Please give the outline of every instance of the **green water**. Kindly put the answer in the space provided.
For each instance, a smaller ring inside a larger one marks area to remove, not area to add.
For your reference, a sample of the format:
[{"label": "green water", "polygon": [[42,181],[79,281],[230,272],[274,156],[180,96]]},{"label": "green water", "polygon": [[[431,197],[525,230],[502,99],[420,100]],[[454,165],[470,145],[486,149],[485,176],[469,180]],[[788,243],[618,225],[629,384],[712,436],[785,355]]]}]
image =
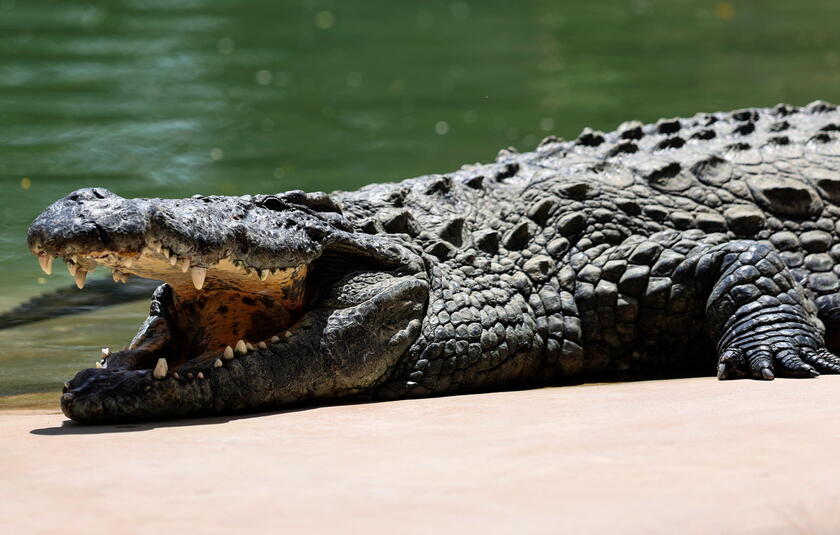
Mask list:
[{"label": "green water", "polygon": [[[73,282],[59,264],[53,277],[44,278],[25,246],[25,230],[33,218],[52,201],[82,186],[103,186],[123,196],[181,197],[196,194],[240,194],[301,189],[315,190],[352,189],[363,184],[455,169],[463,163],[490,160],[502,146],[530,149],[547,133],[573,137],[586,125],[609,130],[622,121],[787,102],[802,104],[818,98],[840,101],[840,2],[638,0],[625,2],[487,1],[480,2],[136,0],[88,1],[0,0],[0,311],[35,295]],[[0,406],[17,394],[54,391],[79,368],[92,365],[102,346],[123,346],[145,316],[147,303],[131,303],[0,332]]]}]

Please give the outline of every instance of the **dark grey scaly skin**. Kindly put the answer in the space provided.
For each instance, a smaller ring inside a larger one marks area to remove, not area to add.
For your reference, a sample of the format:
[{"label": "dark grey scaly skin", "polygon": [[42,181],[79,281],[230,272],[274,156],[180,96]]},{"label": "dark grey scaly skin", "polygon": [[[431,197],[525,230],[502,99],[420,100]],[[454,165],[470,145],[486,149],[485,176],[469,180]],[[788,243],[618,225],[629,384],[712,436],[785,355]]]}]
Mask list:
[{"label": "dark grey scaly skin", "polygon": [[[840,371],[840,360],[826,349],[826,326],[830,347],[840,329],[840,113],[833,105],[818,101],[803,108],[785,106],[662,120],[654,124],[626,123],[610,134],[586,129],[575,141],[544,140],[535,152],[502,151],[494,164],[464,166],[458,171],[327,195],[292,192],[275,196],[205,197],[181,200],[124,200],[104,190],[80,190],[52,206],[30,227],[29,242],[34,253],[63,255],[105,248],[136,251],[151,239],[165,242],[175,252],[205,266],[230,255],[255,268],[311,264],[315,268],[308,285],[317,289],[289,337],[213,368],[207,358],[193,359],[179,367],[180,378],[153,379],[149,367],[116,361],[105,370],[83,370],[71,382],[61,402],[66,415],[84,421],[174,417],[274,407],[316,398],[364,397],[381,399],[465,392],[525,383],[568,383],[607,377],[651,377],[715,374],[722,378],[808,377]],[[153,304],[153,318],[169,306],[164,286]],[[205,380],[184,378],[202,370]]]}]

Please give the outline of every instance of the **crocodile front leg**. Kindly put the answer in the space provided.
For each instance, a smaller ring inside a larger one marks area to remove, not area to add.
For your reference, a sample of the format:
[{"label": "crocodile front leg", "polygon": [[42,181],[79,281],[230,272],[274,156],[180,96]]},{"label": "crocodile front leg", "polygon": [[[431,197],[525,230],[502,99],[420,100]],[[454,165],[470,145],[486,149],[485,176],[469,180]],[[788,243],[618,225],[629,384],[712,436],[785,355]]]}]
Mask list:
[{"label": "crocodile front leg", "polygon": [[716,370],[709,354],[715,353],[718,378],[751,377],[768,380],[776,376],[811,377],[824,373],[840,373],[840,359],[825,349],[824,326],[817,316],[817,308],[805,290],[798,284],[773,247],[767,243],[744,240],[731,241],[723,234],[706,235],[699,231],[673,232],[668,231],[647,238],[630,237],[621,245],[607,249],[589,262],[578,252],[575,299],[582,316],[586,367],[594,371],[617,372],[657,371],[667,375]]},{"label": "crocodile front leg", "polygon": [[817,307],[796,281],[774,249],[762,243],[747,241],[735,241],[703,251],[697,260],[698,274],[706,277],[705,271],[716,273],[717,277],[706,304],[707,328],[716,345],[719,358],[717,374],[720,379],[744,377],[771,380],[776,376],[803,377],[814,377],[821,373],[840,373],[840,359],[825,349],[823,324],[817,317]]}]

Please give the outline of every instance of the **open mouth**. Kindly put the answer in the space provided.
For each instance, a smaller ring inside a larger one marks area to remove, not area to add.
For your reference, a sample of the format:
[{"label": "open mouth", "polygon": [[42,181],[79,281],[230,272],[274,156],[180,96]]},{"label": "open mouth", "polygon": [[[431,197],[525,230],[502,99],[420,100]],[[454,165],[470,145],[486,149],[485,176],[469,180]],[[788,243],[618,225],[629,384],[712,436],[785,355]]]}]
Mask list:
[{"label": "open mouth", "polygon": [[82,370],[65,385],[61,405],[65,414],[77,421],[129,420],[214,413],[270,406],[315,398],[356,394],[386,380],[388,371],[418,335],[428,293],[425,265],[420,255],[387,236],[359,231],[325,194],[294,192],[284,194],[236,197],[196,197],[189,199],[124,199],[100,188],[81,189],[54,203],[32,223],[27,240],[43,269],[49,273],[56,258],[62,258],[81,289],[89,272],[97,268],[111,269],[115,280],[124,282],[131,275],[165,282],[152,295],[150,313],[129,345],[121,351],[105,350],[96,367]]},{"label": "open mouth", "polygon": [[[199,358],[230,358],[278,340],[303,312],[308,298],[314,296],[307,287],[308,264],[279,268],[255,268],[247,266],[243,260],[227,257],[210,266],[194,266],[189,257],[180,257],[169,247],[155,240],[138,252],[100,251],[70,255],[64,259],[79,288],[83,288],[87,274],[99,266],[112,270],[114,281],[125,282],[130,275],[164,281],[167,285],[156,293],[152,306],[153,314],[126,350],[117,352],[103,351],[103,358],[96,366],[105,368],[150,369],[162,368],[175,371],[186,362]],[[43,253],[38,258],[44,271],[51,271],[53,256]]]}]

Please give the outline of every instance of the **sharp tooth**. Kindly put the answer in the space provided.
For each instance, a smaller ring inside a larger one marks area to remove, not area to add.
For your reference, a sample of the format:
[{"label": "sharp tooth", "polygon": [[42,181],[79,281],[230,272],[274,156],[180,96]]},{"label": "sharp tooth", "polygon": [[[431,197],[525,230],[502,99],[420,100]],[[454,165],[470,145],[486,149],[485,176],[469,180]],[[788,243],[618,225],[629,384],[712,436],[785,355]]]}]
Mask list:
[{"label": "sharp tooth", "polygon": [[52,269],[53,255],[42,254],[38,256],[39,265],[46,275],[51,275]]},{"label": "sharp tooth", "polygon": [[79,289],[83,289],[85,285],[85,280],[88,272],[82,269],[78,269],[74,275],[75,283]]},{"label": "sharp tooth", "polygon": [[79,263],[79,259],[77,255],[71,255],[71,259],[74,263],[78,264]]},{"label": "sharp tooth", "polygon": [[175,380],[180,380],[180,376],[178,372],[174,372],[173,374],[173,378],[177,379]]},{"label": "sharp tooth", "polygon": [[248,351],[252,351],[256,348],[250,343],[246,343],[246,348],[247,346]]},{"label": "sharp tooth", "polygon": [[105,359],[107,359],[110,355],[110,348],[106,347],[105,347],[101,349],[102,358]]},{"label": "sharp tooth", "polygon": [[287,338],[291,337],[292,335],[290,331],[286,331],[284,334],[284,337]]},{"label": "sharp tooth", "polygon": [[264,281],[267,279],[269,272],[270,271],[266,269],[262,269],[258,271],[258,275],[260,279],[260,280]]},{"label": "sharp tooth", "polygon": [[203,380],[204,379],[204,375],[203,372],[198,372],[197,377],[199,380]]},{"label": "sharp tooth", "polygon": [[166,358],[159,358],[153,372],[153,376],[157,379],[163,379],[166,375],[168,371],[168,366]]},{"label": "sharp tooth", "polygon": [[280,340],[279,336],[275,335],[273,336],[272,336],[270,340],[272,344],[273,343],[278,343]]},{"label": "sharp tooth", "polygon": [[120,282],[121,280],[121,274],[119,270],[115,269],[113,272],[112,277],[115,283],[116,282]]},{"label": "sharp tooth", "polygon": [[217,368],[224,366],[221,360],[222,359],[216,359],[213,364],[214,367]]},{"label": "sharp tooth", "polygon": [[179,260],[177,256],[173,255],[169,258],[169,261],[171,266],[175,266],[178,261]]},{"label": "sharp tooth", "polygon": [[183,258],[182,261],[181,268],[182,272],[187,272],[190,268],[190,262],[189,258]]},{"label": "sharp tooth", "polygon": [[65,389],[70,389],[71,387],[70,383],[68,382],[64,382],[64,385],[63,385]]},{"label": "sharp tooth", "polygon": [[160,251],[164,257],[169,258],[170,258],[170,251],[168,248],[164,247],[160,249]]},{"label": "sharp tooth", "polygon": [[223,352],[223,356],[225,360],[230,360],[234,358],[234,353],[233,349],[229,346],[226,346],[226,347]]},{"label": "sharp tooth", "polygon": [[197,290],[201,290],[203,286],[205,280],[206,274],[206,268],[200,267],[192,267],[190,271],[191,271],[192,282]]},{"label": "sharp tooth", "polygon": [[243,355],[247,353],[247,347],[244,341],[240,339],[235,345],[235,351],[238,353]]},{"label": "sharp tooth", "polygon": [[261,349],[265,349],[267,348],[267,344],[263,341],[260,341],[257,345],[257,347]]},{"label": "sharp tooth", "polygon": [[103,368],[103,366],[101,362],[97,361],[96,363],[95,361],[95,368],[99,369]]},{"label": "sharp tooth", "polygon": [[71,261],[66,264],[68,270],[71,275],[71,276],[75,276],[76,273],[78,269],[78,265]]}]

